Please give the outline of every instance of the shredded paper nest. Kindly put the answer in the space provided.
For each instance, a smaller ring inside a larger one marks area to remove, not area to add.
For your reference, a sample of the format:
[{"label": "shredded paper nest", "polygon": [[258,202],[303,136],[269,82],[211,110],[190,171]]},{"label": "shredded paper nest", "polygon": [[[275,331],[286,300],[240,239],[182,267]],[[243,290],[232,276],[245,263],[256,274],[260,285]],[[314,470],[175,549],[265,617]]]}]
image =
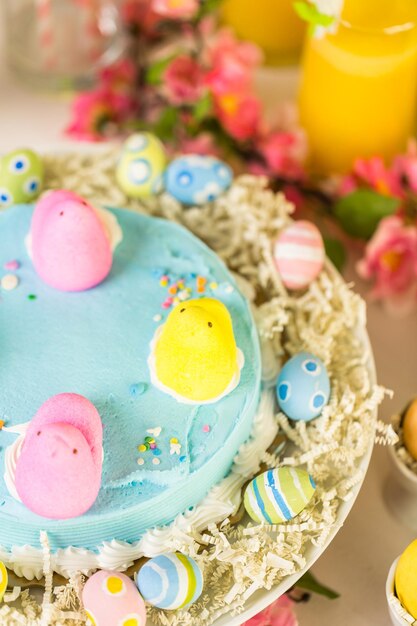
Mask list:
[{"label": "shredded paper nest", "polygon": [[[212,204],[199,208],[184,209],[174,198],[164,194],[145,203],[126,198],[115,182],[114,173],[117,154],[114,149],[100,154],[45,156],[46,188],[66,188],[77,192],[94,203],[112,207],[125,207],[180,222],[208,244],[243,281],[247,295],[256,302],[256,315],[264,353],[264,378],[274,381],[282,358],[306,349],[325,361],[331,377],[331,398],[321,417],[309,423],[290,423],[284,414],[278,412],[276,421],[291,443],[283,459],[267,453],[263,459],[271,467],[280,465],[303,466],[311,473],[318,485],[313,500],[301,514],[289,523],[271,527],[248,524],[232,525],[228,519],[220,525],[213,525],[202,535],[193,534],[183,549],[196,558],[203,571],[205,583],[203,595],[188,611],[166,612],[152,608],[148,609],[148,618],[154,626],[208,626],[224,613],[236,614],[242,611],[248,598],[260,588],[270,589],[287,576],[303,569],[307,562],[309,550],[316,546],[323,546],[340,523],[338,519],[342,503],[353,497],[362,478],[366,459],[375,437],[377,407],[385,392],[372,381],[372,360],[365,332],[365,306],[329,265],[304,294],[295,296],[288,293],[281,282],[273,261],[271,243],[290,220],[292,208],[281,195],[267,190],[267,181],[261,177],[244,176],[236,180],[230,190]],[[14,608],[19,589],[8,596],[0,611],[0,623],[7,625],[85,624],[85,618],[79,598],[83,583],[83,576],[73,576],[66,586],[53,589],[48,538],[43,536],[44,554],[45,591],[43,605],[38,604],[26,590],[20,594],[18,609]],[[383,442],[389,437],[382,428],[378,439]]]}]

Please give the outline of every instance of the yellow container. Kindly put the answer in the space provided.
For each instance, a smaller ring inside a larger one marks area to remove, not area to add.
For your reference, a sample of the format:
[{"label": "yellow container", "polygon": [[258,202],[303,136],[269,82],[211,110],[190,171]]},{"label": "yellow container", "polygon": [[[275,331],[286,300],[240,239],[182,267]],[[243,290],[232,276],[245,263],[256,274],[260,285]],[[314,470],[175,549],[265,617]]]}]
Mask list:
[{"label": "yellow container", "polygon": [[304,51],[299,102],[301,123],[305,129],[309,140],[312,169],[320,174],[348,171],[356,157],[379,155],[387,159],[405,149],[408,137],[413,134],[415,127],[417,83],[417,0],[346,0],[344,11],[334,34],[327,34],[321,38],[308,36]]},{"label": "yellow container", "polygon": [[225,0],[222,6],[222,13],[223,21],[232,27],[240,38],[252,41],[257,44],[263,49],[267,62],[274,64],[283,64],[292,62],[299,56],[305,30],[305,25],[295,12],[293,6],[293,0]]}]

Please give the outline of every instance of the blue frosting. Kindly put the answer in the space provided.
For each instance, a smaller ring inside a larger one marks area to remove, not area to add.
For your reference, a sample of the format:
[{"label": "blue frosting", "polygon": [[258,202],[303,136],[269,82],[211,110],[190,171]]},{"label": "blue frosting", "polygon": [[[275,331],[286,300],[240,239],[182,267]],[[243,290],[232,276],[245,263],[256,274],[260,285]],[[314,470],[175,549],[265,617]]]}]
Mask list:
[{"label": "blue frosting", "polygon": [[[123,240],[116,250],[111,275],[97,288],[80,293],[64,293],[48,287],[36,274],[25,248],[24,239],[30,228],[32,206],[18,205],[0,214],[0,268],[13,259],[20,260],[19,285],[14,291],[0,293],[0,416],[10,427],[30,420],[41,405],[54,394],[72,392],[84,395],[97,406],[104,425],[104,458],[102,486],[97,501],[88,513],[79,518],[61,521],[46,520],[32,513],[8,494],[3,478],[5,449],[14,441],[16,435],[0,430],[0,545],[9,550],[14,545],[39,545],[39,529],[47,530],[53,550],[70,546],[94,549],[104,541],[115,539],[131,542],[136,540],[149,528],[171,522],[177,514],[198,503],[213,485],[225,476],[240,445],[248,438],[259,399],[260,381],[260,354],[257,333],[248,305],[225,266],[212,251],[183,228],[170,222],[120,210],[114,210],[123,231]],[[151,385],[147,362],[149,345],[157,327],[165,320],[169,310],[161,307],[169,295],[161,277],[169,275],[170,284],[181,278],[196,298],[196,274],[207,278],[206,295],[221,299],[231,312],[237,344],[246,357],[240,383],[231,394],[211,405],[191,405],[180,403]],[[145,437],[154,437],[157,448],[139,452],[138,445],[146,443]],[[170,454],[170,441],[174,437],[181,445],[180,454]],[[146,431],[162,428],[158,437]]]}]

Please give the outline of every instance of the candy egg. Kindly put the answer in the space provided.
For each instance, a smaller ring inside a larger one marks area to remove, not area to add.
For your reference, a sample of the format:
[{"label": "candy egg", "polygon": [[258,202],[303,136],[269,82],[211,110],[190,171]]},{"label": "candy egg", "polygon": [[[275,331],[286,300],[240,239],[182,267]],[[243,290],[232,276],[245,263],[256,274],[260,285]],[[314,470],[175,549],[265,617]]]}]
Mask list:
[{"label": "candy egg", "polygon": [[116,170],[116,179],[120,187],[127,196],[135,198],[144,198],[161,191],[162,187],[162,177],[166,164],[166,157],[164,147],[158,138],[152,134],[147,132],[137,133],[130,136],[123,145],[122,152]]},{"label": "candy egg", "polygon": [[330,392],[330,382],[326,367],[319,358],[308,352],[301,352],[290,359],[283,367],[278,377],[276,388],[277,399],[280,409],[291,419],[297,421],[309,421],[319,416],[322,410],[329,400]]},{"label": "candy egg", "polygon": [[396,594],[402,605],[411,616],[417,619],[417,540],[414,540],[406,549],[402,554],[398,562],[395,574],[395,586]]},{"label": "candy egg", "polygon": [[124,574],[110,571],[99,571],[89,578],[83,589],[82,599],[89,622],[86,623],[93,626],[146,626],[146,610],[144,602],[133,581]]},{"label": "candy egg", "polygon": [[200,205],[214,200],[222,194],[231,184],[233,177],[232,170],[228,165],[216,158],[210,156],[192,155],[186,155],[178,158],[171,162],[166,171],[165,176],[165,184],[166,190],[180,202],[187,205]]},{"label": "candy egg", "polygon": [[417,461],[417,398],[408,407],[404,417],[402,425],[403,429],[403,436],[404,444],[411,456]]},{"label": "candy egg", "polygon": [[273,254],[275,262],[283,283],[289,289],[301,289],[307,287],[319,274],[323,267],[325,256],[324,244],[320,233],[316,226],[308,221],[300,220],[287,227],[279,236],[274,246]]},{"label": "candy egg", "polygon": [[175,610],[184,608],[195,602],[202,593],[203,585],[203,577],[200,569],[195,561],[191,557],[178,553],[169,553],[152,558],[140,569],[137,579],[138,588],[144,599],[152,605],[162,609]]},{"label": "candy egg", "polygon": [[282,467],[264,472],[251,481],[245,492],[244,503],[246,511],[253,520],[260,523],[277,524],[290,520],[301,512],[307,505],[315,492],[316,486],[311,476],[305,471],[298,468]]},{"label": "candy egg", "polygon": [[8,583],[8,574],[5,566],[0,560],[0,602],[1,602],[6,591]]},{"label": "candy egg", "polygon": [[43,181],[43,164],[39,156],[31,150],[27,149],[19,149],[7,154],[0,159],[0,208],[9,206],[16,203],[22,203],[29,202],[36,198],[42,189]]}]

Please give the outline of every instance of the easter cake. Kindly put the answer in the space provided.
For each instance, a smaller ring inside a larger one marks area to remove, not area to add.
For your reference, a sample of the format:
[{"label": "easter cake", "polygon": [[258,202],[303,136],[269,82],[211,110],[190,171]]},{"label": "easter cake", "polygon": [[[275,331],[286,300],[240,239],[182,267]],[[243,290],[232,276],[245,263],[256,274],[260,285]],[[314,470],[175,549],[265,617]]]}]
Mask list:
[{"label": "easter cake", "polygon": [[[157,137],[142,133],[129,137],[122,150],[112,148],[99,154],[45,155],[41,160],[28,151],[16,151],[2,177],[0,224],[0,343],[2,348],[0,434],[0,561],[22,578],[45,579],[47,595],[38,615],[60,624],[63,609],[68,609],[72,619],[103,626],[112,615],[113,623],[145,624],[144,599],[151,624],[171,623],[207,626],[231,610],[239,613],[256,590],[293,579],[306,566],[312,546],[323,549],[347,513],[343,503],[356,494],[363,477],[375,433],[375,409],[384,392],[374,384],[366,343],[360,338],[365,322],[364,306],[326,261],[320,232],[309,222],[291,220],[292,207],[260,177],[246,176],[234,180],[229,166],[215,158],[188,154],[169,161]],[[64,596],[51,594],[53,571],[69,579]],[[36,172],[40,182],[44,169],[43,194],[39,198],[26,180]],[[122,573],[133,566],[138,573],[134,585]],[[12,609],[0,606],[0,617]],[[82,575],[90,577],[83,590]]]}]

